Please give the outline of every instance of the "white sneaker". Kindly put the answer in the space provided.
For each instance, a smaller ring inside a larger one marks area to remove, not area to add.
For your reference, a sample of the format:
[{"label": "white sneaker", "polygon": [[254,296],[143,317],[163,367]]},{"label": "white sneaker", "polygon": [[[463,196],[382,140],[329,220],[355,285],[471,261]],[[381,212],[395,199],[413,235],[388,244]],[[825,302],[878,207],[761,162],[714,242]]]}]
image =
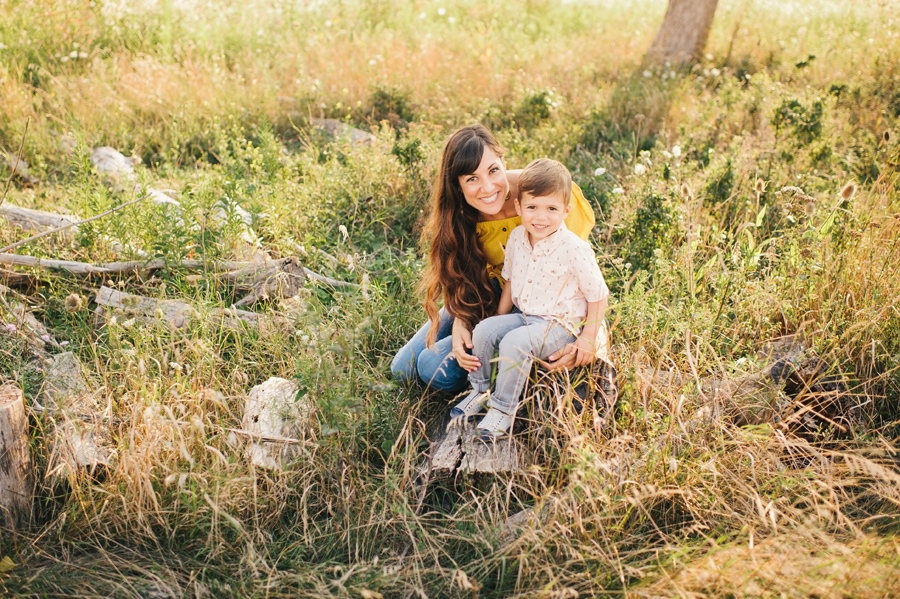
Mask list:
[{"label": "white sneaker", "polygon": [[514,421],[514,417],[506,414],[495,408],[491,408],[475,428],[475,436],[481,440],[494,440],[509,436]]},{"label": "white sneaker", "polygon": [[451,409],[450,414],[451,418],[461,418],[470,419],[486,411],[490,395],[489,391],[483,392],[479,392],[472,390],[464,399]]}]

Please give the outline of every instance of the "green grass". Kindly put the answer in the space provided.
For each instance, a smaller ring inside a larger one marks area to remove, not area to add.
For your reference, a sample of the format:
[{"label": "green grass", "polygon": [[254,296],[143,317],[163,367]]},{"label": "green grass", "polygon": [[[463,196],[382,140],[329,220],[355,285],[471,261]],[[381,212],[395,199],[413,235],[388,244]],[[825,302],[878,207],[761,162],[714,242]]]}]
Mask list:
[{"label": "green grass", "polygon": [[[21,302],[83,361],[111,426],[114,467],[97,477],[48,478],[47,422],[30,418],[36,492],[31,527],[0,535],[0,591],[11,596],[571,597],[584,596],[884,597],[899,587],[897,436],[900,399],[900,279],[896,273],[900,171],[900,31],[887,3],[721,1],[704,59],[686,72],[638,69],[665,10],[659,2],[385,2],[96,2],[0,3],[0,151],[22,152],[39,184],[13,181],[5,203],[90,217],[132,198],[129,187],[110,189],[88,163],[90,148],[107,145],[141,158],[136,179],[147,187],[176,190],[180,212],[143,202],[84,227],[75,235],[46,237],[17,248],[19,254],[99,263],[147,255],[169,259],[169,267],[154,273],[86,277],[34,270],[40,281],[4,294],[0,319],[6,325]],[[598,426],[592,405],[580,417],[565,409],[571,392],[534,389],[536,423],[525,441],[536,467],[517,477],[461,478],[420,497],[413,479],[427,449],[425,429],[449,404],[449,398],[392,384],[389,360],[425,318],[416,287],[426,259],[418,238],[443,140],[455,127],[476,121],[490,125],[506,149],[510,169],[543,155],[564,161],[599,215],[592,240],[613,295],[609,316],[622,398],[610,427]],[[739,426],[726,418],[703,419],[695,378],[725,378],[766,365],[757,354],[767,340],[796,334],[848,382],[864,408],[864,426],[842,437],[828,430],[804,439],[770,423]],[[274,257],[295,256],[320,274],[366,286],[342,291],[311,283],[295,299],[265,301],[254,310],[288,317],[292,330],[222,332],[208,315],[241,297],[205,270],[185,270],[180,259],[234,260],[247,252],[238,219],[214,217],[224,198],[250,212],[262,247]],[[295,380],[316,406],[285,471],[255,469],[230,439],[250,388],[273,375]],[[190,302],[199,315],[186,330],[118,321],[97,328],[89,304],[67,311],[65,298],[74,292],[87,300],[101,284],[156,298]],[[0,379],[22,387],[29,405],[40,394],[40,365],[20,334],[0,333]],[[317,117],[337,118],[374,134],[372,144],[355,146],[308,126]],[[638,374],[645,367],[680,371],[685,384],[651,390]],[[526,507],[538,515],[507,539],[504,520]],[[0,222],[0,245],[29,235]]]}]

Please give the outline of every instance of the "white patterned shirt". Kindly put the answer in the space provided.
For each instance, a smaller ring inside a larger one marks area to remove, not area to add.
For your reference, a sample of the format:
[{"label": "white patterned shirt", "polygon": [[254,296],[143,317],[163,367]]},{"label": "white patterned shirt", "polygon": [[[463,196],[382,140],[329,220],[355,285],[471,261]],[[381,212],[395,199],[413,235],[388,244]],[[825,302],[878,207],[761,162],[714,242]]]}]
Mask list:
[{"label": "white patterned shirt", "polygon": [[506,247],[505,260],[501,275],[511,286],[512,301],[524,314],[539,316],[561,322],[572,334],[577,334],[584,324],[588,303],[600,301],[609,296],[609,291],[598,265],[592,247],[573,233],[562,223],[556,232],[532,246],[524,226],[517,227],[511,233]]}]

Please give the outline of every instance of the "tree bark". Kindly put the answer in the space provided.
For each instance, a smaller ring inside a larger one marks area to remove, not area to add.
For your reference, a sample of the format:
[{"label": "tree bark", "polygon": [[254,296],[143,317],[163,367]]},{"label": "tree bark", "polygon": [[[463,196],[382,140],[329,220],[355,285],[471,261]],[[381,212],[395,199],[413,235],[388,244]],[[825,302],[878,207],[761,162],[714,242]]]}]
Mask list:
[{"label": "tree bark", "polygon": [[33,483],[31,475],[30,458],[23,393],[17,386],[5,385],[0,388],[0,522],[6,527],[16,528],[29,521],[33,488]]},{"label": "tree bark", "polygon": [[699,58],[704,50],[711,28],[718,0],[670,0],[662,25],[644,59],[644,66],[670,63],[673,67],[683,66]]}]

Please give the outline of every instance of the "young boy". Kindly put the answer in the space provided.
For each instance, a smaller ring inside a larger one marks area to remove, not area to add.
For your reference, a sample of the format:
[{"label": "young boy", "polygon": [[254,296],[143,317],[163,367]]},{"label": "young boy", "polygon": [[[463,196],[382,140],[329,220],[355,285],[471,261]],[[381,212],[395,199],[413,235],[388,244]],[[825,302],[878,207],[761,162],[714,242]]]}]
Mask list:
[{"label": "young boy", "polygon": [[[534,359],[546,359],[556,353],[576,353],[576,363],[585,363],[594,357],[594,344],[606,310],[609,293],[590,244],[569,231],[563,221],[568,213],[572,183],[571,176],[565,166],[554,160],[540,159],[532,162],[522,171],[519,180],[519,195],[514,204],[523,224],[513,230],[507,244],[502,276],[507,281],[501,296],[497,315],[480,322],[473,331],[473,355],[479,359],[479,366],[468,375],[473,391],[450,411],[452,417],[473,417],[491,407],[476,427],[476,435],[483,439],[499,438],[510,432],[518,405]],[[498,349],[499,353],[495,390],[490,392],[491,360]],[[514,304],[522,312],[509,314]]]}]

